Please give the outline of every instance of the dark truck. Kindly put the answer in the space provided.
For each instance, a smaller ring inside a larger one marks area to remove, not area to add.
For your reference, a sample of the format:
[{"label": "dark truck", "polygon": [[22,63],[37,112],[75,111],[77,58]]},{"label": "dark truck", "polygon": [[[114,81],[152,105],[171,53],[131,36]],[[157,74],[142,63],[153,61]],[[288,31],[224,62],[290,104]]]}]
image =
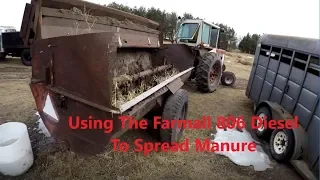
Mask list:
[{"label": "dark truck", "polygon": [[9,31],[7,32],[5,31],[1,33],[0,38],[1,38],[0,43],[0,60],[5,59],[6,56],[9,55],[13,57],[20,57],[23,64],[27,66],[31,66],[31,59],[29,46],[25,46],[20,36],[20,32],[14,31]]},{"label": "dark truck", "polygon": [[299,127],[294,129],[282,129],[260,128],[256,130],[257,136],[268,141],[272,157],[279,162],[290,162],[303,177],[305,179],[319,179],[319,125],[320,121],[319,100],[319,80],[319,72],[320,68],[319,63],[319,40],[296,37],[281,36],[275,35],[263,35],[259,42],[256,49],[254,61],[251,72],[246,92],[246,96],[250,98],[254,104],[254,114],[265,120],[284,120],[293,119],[293,117],[298,117]]}]

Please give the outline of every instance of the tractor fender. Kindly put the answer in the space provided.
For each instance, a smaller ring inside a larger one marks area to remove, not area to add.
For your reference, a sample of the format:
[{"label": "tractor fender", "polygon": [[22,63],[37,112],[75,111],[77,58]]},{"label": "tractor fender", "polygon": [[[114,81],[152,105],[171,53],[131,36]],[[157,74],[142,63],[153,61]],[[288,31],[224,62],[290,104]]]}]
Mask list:
[{"label": "tractor fender", "polygon": [[221,49],[214,48],[208,52],[213,53],[214,53],[218,54],[221,58],[221,59],[222,64],[221,62],[222,66],[224,64],[225,54],[224,56],[225,52],[225,51]]},{"label": "tractor fender", "polygon": [[[270,110],[271,114],[271,119],[275,120],[280,119],[286,120],[287,119],[292,119],[295,117],[292,115],[282,107],[282,106],[275,102],[266,101],[262,101],[264,102],[259,103],[255,109],[254,112],[256,114],[258,110],[262,107],[266,107]],[[305,131],[300,124],[299,124],[298,128],[293,128],[292,130],[294,134],[295,144],[294,152],[291,158],[291,160],[295,160],[299,158],[302,154],[304,147],[306,147],[307,139],[306,133]]]}]

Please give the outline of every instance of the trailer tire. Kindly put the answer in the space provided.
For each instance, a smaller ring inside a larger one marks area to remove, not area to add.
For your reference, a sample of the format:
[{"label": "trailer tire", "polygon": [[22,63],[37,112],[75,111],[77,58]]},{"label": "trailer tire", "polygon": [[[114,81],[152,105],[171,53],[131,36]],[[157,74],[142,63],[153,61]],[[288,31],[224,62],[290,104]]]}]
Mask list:
[{"label": "trailer tire", "polygon": [[199,63],[197,67],[196,78],[196,84],[199,91],[205,93],[212,92],[216,90],[220,83],[221,77],[222,75],[221,70],[222,72],[222,67],[221,60],[216,53],[209,52],[204,54],[202,58],[200,58]]},{"label": "trailer tire", "polygon": [[292,157],[294,152],[295,144],[294,134],[292,130],[290,129],[277,129],[272,132],[270,142],[269,144],[272,157],[278,162],[285,163],[283,162],[288,162],[290,161]]},{"label": "trailer tire", "polygon": [[32,65],[32,61],[30,51],[29,49],[26,49],[22,51],[21,55],[21,59],[22,63],[26,66],[30,66]]},{"label": "trailer tire", "polygon": [[[170,120],[168,121],[175,120],[181,120],[186,119],[188,110],[188,94],[186,90],[180,89],[179,90],[170,96],[168,98],[165,103],[162,115],[162,120]],[[179,142],[181,139],[183,135],[184,129],[183,127],[179,128],[177,127],[177,123],[176,123],[174,128],[164,129],[160,129],[160,141],[162,142],[166,142],[170,143],[175,142]]]},{"label": "trailer tire", "polygon": [[224,71],[222,74],[221,83],[226,86],[233,86],[236,80],[235,74],[231,72],[227,71]]},{"label": "trailer tire", "polygon": [[[271,113],[268,107],[262,106],[264,107],[260,107],[257,111],[256,116],[260,116],[259,117],[264,119],[267,122],[268,119],[272,119],[271,114]],[[259,138],[267,140],[270,136],[272,131],[270,130],[272,129],[267,129],[263,127],[255,129],[256,134]],[[266,119],[262,118],[265,116],[268,118]],[[256,120],[255,122],[257,122]]]}]

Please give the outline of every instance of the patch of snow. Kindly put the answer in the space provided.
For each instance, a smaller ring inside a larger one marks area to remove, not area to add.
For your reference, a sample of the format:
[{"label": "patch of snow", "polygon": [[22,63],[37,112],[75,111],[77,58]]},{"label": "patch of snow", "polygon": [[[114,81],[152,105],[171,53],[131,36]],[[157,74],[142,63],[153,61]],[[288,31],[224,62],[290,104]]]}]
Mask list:
[{"label": "patch of snow", "polygon": [[242,132],[238,131],[236,128],[232,129],[225,129],[227,130],[216,128],[217,132],[214,136],[214,138],[212,141],[219,144],[219,147],[221,147],[221,143],[225,143],[227,142],[231,144],[232,143],[250,142],[254,142],[257,144],[256,149],[255,151],[249,151],[247,147],[245,150],[236,152],[232,151],[217,151],[214,153],[228,157],[232,162],[238,165],[243,166],[254,166],[254,170],[257,171],[263,171],[267,169],[267,168],[271,168],[271,162],[268,156],[263,150],[259,143],[253,139],[250,133],[244,128],[243,127]]},{"label": "patch of snow", "polygon": [[38,117],[39,118],[37,122],[38,123],[38,127],[37,129],[39,132],[40,133],[45,135],[45,137],[51,137],[51,134],[50,133],[43,122],[43,121],[39,115],[38,111],[36,114]]}]

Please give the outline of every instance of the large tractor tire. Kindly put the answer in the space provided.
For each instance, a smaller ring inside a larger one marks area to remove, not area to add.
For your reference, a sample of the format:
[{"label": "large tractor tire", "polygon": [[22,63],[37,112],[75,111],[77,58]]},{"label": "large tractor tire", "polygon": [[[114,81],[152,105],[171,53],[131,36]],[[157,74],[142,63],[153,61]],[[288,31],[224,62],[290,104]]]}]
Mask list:
[{"label": "large tractor tire", "polygon": [[26,66],[30,66],[32,65],[32,61],[30,51],[30,49],[26,49],[22,51],[21,55],[21,59],[22,63]]},{"label": "large tractor tire", "polygon": [[215,91],[219,84],[221,79],[222,73],[222,65],[221,60],[217,54],[215,53],[209,52],[204,54],[202,58],[199,59],[199,64],[197,68],[196,77],[196,84],[199,91],[205,93],[211,92]]},{"label": "large tractor tire", "polygon": [[[171,121],[172,120],[184,120],[187,118],[188,106],[188,94],[186,90],[180,89],[179,90],[170,96],[168,98],[165,103],[162,115],[162,119]],[[160,129],[160,138],[161,142],[166,142],[170,143],[179,142],[183,136],[184,128],[182,127],[177,127],[178,123],[175,123],[175,127],[174,128],[164,129]]]}]

